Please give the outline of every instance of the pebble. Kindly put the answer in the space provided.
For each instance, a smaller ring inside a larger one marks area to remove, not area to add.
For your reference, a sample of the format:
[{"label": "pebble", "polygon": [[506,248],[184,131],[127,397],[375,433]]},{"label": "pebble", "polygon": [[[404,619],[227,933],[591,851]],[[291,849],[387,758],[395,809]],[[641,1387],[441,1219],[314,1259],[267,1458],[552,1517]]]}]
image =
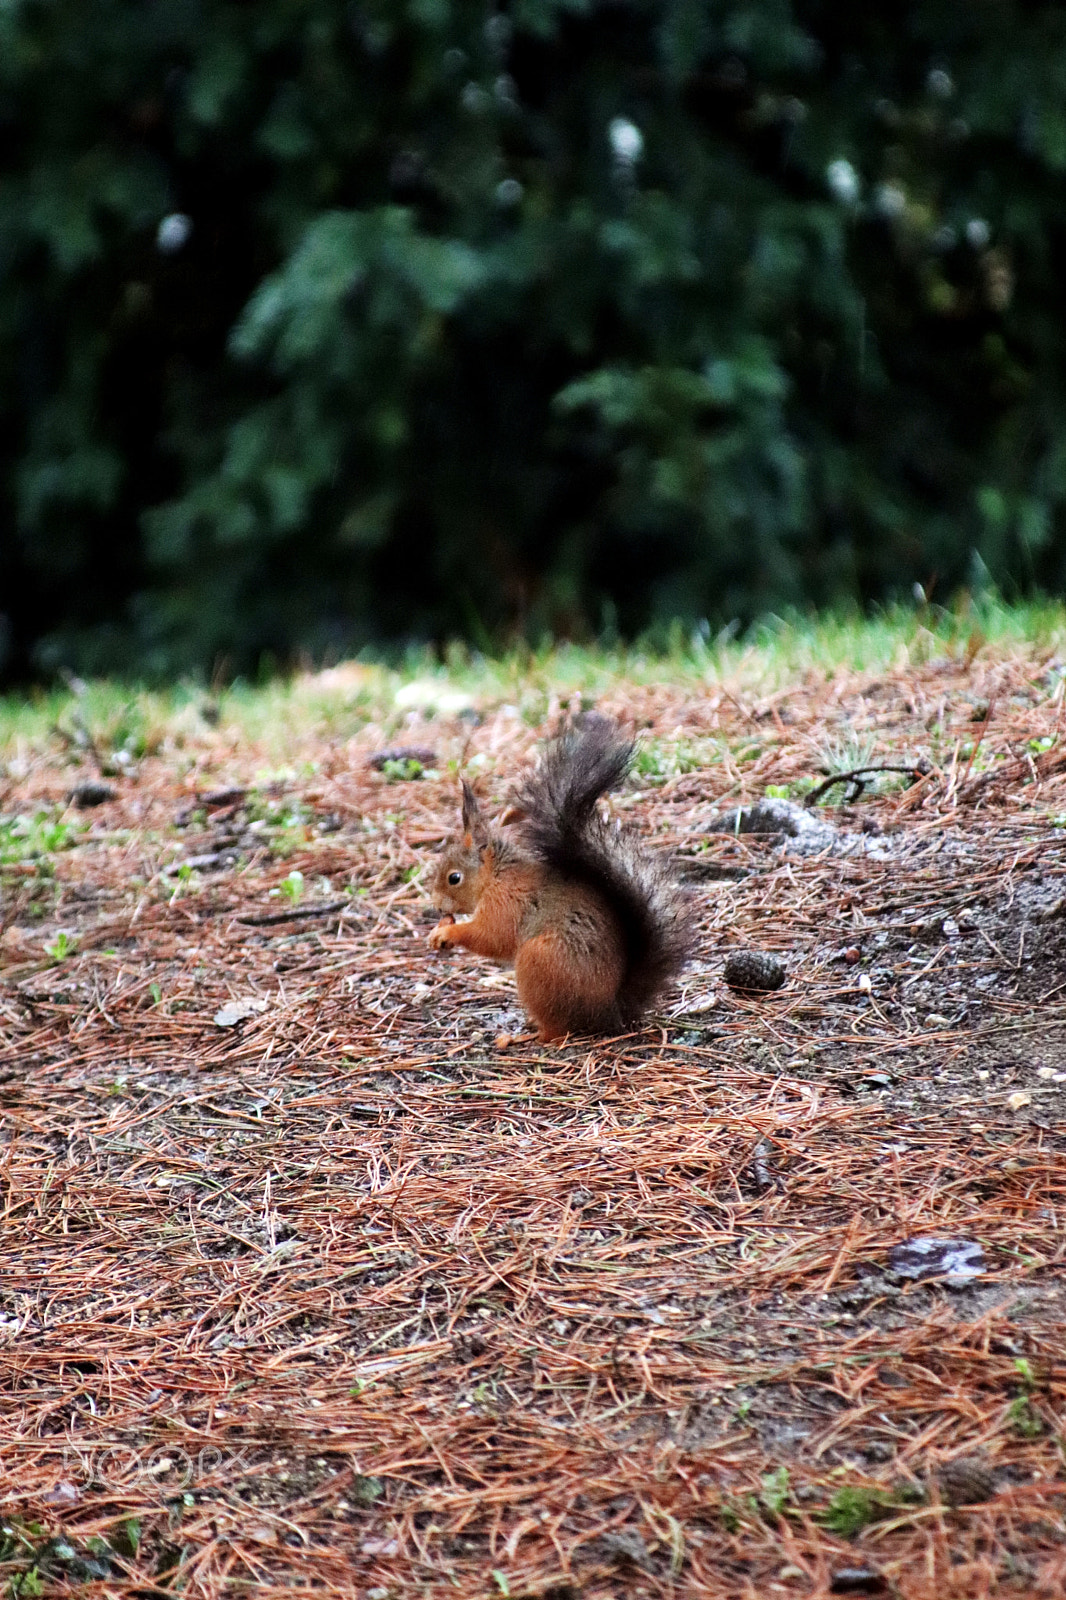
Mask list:
[{"label": "pebble", "polygon": [[114,799],[117,791],[109,784],[101,782],[87,781],[77,785],[69,794],[68,801],[82,809],[95,807]]},{"label": "pebble", "polygon": [[889,1255],[889,1267],[900,1277],[921,1281],[934,1277],[941,1278],[951,1287],[960,1287],[985,1273],[987,1266],[983,1250],[979,1242],[958,1238],[944,1238],[927,1236],[908,1239],[892,1248]]},{"label": "pebble", "polygon": [[875,1569],[865,1568],[842,1568],[833,1573],[830,1580],[830,1592],[834,1594],[878,1594],[886,1592],[888,1587],[887,1582],[883,1575]]}]

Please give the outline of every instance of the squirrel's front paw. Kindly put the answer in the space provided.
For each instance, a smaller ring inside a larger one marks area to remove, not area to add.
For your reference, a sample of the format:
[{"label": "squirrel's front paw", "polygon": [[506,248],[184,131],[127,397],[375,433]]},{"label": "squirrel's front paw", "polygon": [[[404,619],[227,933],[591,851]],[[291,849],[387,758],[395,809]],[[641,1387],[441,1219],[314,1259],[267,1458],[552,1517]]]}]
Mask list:
[{"label": "squirrel's front paw", "polygon": [[455,919],[449,915],[442,918],[428,936],[428,942],[431,949],[438,951],[447,948],[452,941],[448,937],[447,930],[454,925]]}]

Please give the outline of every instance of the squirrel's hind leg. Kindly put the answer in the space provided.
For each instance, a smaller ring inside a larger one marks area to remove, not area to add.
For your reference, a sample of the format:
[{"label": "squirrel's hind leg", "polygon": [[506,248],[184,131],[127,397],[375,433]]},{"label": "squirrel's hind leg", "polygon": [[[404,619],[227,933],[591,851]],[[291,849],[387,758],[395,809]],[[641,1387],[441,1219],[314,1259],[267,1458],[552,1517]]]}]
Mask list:
[{"label": "squirrel's hind leg", "polygon": [[583,953],[580,957],[556,935],[546,931],[522,943],[515,958],[515,971],[519,997],[537,1027],[541,1043],[559,1039],[571,1033],[613,1033],[622,1031],[622,1021],[616,998],[623,973],[619,964],[610,959],[596,960]]}]

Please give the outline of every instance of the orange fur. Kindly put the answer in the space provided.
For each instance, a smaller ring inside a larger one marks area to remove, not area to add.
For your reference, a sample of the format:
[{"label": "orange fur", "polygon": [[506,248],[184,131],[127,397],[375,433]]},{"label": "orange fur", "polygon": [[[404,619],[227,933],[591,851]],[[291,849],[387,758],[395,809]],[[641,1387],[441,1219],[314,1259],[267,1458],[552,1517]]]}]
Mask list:
[{"label": "orange fur", "polygon": [[431,947],[438,950],[447,945],[463,946],[474,953],[502,961],[513,961],[517,952],[522,909],[536,889],[535,869],[513,869],[504,876],[496,872],[493,853],[490,847],[478,870],[474,890],[474,914],[467,923],[439,923],[430,936]]},{"label": "orange fur", "polygon": [[[538,1028],[539,1038],[546,1043],[572,1032],[618,1031],[621,1025],[615,998],[624,967],[623,954],[607,908],[598,904],[594,893],[582,887],[553,885],[538,864],[521,862],[497,870],[491,845],[474,878],[470,896],[475,899],[474,915],[465,923],[441,921],[428,938],[432,948],[461,947],[495,960],[514,963],[520,999]],[[567,939],[565,929],[575,910],[584,911],[593,941],[592,950]]]},{"label": "orange fur", "polygon": [[[430,947],[438,951],[458,947],[502,962],[514,962],[519,997],[536,1026],[542,1043],[559,1039],[572,1032],[619,1032],[623,1025],[616,998],[626,965],[621,938],[608,904],[591,886],[560,882],[543,864],[524,858],[513,844],[487,829],[466,800],[463,819],[472,825],[445,850],[433,876],[431,894],[446,915],[429,936]],[[473,912],[468,922],[456,923],[452,911]],[[448,877],[459,874],[461,883],[452,886]]]},{"label": "orange fur", "polygon": [[[631,1025],[664,979],[684,960],[684,941],[679,930],[679,901],[663,889],[662,869],[634,856],[633,847],[592,818],[593,801],[625,768],[630,752],[605,724],[584,735],[584,742],[549,753],[545,792],[534,782],[522,803],[503,814],[515,827],[507,833],[487,825],[470,786],[463,781],[462,832],[446,843],[431,878],[430,893],[443,918],[428,937],[431,948],[440,951],[461,947],[495,960],[514,963],[519,996],[544,1043],[574,1033],[616,1033]],[[529,829],[548,835],[548,848],[540,855]],[[456,914],[470,916],[467,922],[455,922]],[[556,831],[567,843],[554,845]]]}]

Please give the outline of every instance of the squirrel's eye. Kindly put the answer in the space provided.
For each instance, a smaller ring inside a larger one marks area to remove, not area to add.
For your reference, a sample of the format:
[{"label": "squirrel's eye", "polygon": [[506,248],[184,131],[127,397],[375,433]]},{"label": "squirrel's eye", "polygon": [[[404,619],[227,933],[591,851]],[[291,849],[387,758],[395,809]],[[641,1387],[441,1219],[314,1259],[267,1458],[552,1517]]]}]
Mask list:
[{"label": "squirrel's eye", "polygon": [[454,871],[449,873],[447,881],[450,886],[458,886],[462,881],[462,873],[458,871]]}]

